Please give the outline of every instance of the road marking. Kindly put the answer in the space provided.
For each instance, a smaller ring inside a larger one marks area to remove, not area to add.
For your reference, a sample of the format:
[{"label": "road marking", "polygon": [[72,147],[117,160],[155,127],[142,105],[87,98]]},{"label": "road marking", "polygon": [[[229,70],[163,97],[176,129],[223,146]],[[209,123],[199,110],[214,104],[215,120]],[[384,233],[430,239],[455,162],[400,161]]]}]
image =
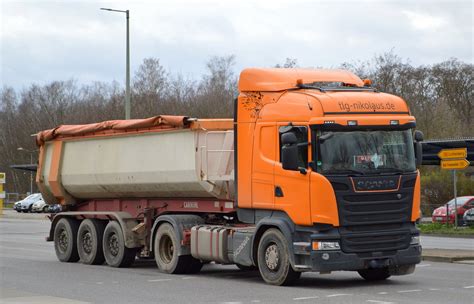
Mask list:
[{"label": "road marking", "polygon": [[185,280],[194,279],[198,277],[186,276],[188,277],[183,277],[180,279]]},{"label": "road marking", "polygon": [[166,281],[170,281],[173,279],[152,279],[150,280],[146,280],[149,282],[161,282]]},{"label": "road marking", "polygon": [[474,286],[466,286],[462,288],[468,289],[473,288],[474,288]]},{"label": "road marking", "polygon": [[380,292],[377,294],[384,295],[388,294],[388,292]]},{"label": "road marking", "polygon": [[441,289],[435,288],[429,288],[430,291],[438,291]]},{"label": "road marking", "polygon": [[396,304],[393,302],[382,301],[376,300],[368,300],[366,301],[370,303],[385,304]]},{"label": "road marking", "polygon": [[325,296],[329,298],[332,297],[345,296],[349,296],[353,294],[333,294],[331,295],[330,295]]},{"label": "road marking", "polygon": [[252,300],[251,303],[259,303],[262,301],[258,300]]},{"label": "road marking", "polygon": [[307,297],[303,297],[293,298],[294,301],[302,300],[315,299],[320,298],[317,296],[311,296]]},{"label": "road marking", "polygon": [[427,267],[432,265],[430,264],[421,264],[416,266],[417,268],[420,267]]},{"label": "road marking", "polygon": [[398,293],[403,293],[418,292],[422,290],[419,289],[416,289],[412,290],[406,290],[398,291]]},{"label": "road marking", "polygon": [[104,283],[102,282],[96,282],[96,284],[101,285]]}]

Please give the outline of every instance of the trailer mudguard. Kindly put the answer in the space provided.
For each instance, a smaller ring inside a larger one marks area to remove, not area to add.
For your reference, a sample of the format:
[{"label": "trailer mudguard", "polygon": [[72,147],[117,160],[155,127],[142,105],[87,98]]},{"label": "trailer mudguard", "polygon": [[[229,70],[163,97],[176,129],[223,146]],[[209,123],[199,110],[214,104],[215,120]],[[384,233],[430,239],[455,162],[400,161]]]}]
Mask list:
[{"label": "trailer mudguard", "polygon": [[179,248],[178,253],[179,256],[184,255],[190,255],[191,253],[190,245],[183,242],[184,238],[184,230],[189,230],[190,231],[192,227],[197,225],[204,224],[204,220],[200,216],[188,214],[183,214],[179,215],[163,215],[158,217],[155,221],[152,228],[152,234],[150,240],[150,251],[154,251],[154,241],[156,232],[161,224],[165,222],[171,224],[177,233],[177,237],[178,241],[181,245]]}]

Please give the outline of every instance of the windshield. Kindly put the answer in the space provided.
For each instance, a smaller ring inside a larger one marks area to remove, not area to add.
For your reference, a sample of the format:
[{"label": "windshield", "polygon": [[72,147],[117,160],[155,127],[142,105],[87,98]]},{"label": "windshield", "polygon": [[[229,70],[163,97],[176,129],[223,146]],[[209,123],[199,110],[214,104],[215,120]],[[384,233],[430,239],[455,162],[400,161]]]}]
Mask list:
[{"label": "windshield", "polygon": [[320,155],[318,165],[322,173],[331,174],[355,173],[358,174],[396,173],[411,172],[416,171],[413,143],[411,130],[392,130],[388,131],[376,130],[371,131],[324,131],[320,134],[319,139]]},{"label": "windshield", "polygon": [[[468,197],[459,197],[456,199],[457,203],[456,201],[457,206],[460,206],[466,203],[470,198]],[[447,203],[449,206],[450,207],[454,207],[455,205],[455,200],[453,199],[451,200]]]}]

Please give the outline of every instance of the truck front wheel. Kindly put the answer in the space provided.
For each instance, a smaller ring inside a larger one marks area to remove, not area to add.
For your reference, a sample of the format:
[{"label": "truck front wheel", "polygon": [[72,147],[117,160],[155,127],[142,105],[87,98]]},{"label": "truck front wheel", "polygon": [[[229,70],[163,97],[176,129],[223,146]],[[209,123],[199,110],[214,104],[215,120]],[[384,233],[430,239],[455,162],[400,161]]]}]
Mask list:
[{"label": "truck front wheel", "polygon": [[290,285],[296,281],[302,273],[294,271],[290,263],[289,252],[287,241],[283,234],[277,229],[272,228],[266,231],[261,238],[258,247],[258,265],[261,276],[268,284],[275,285]]},{"label": "truck front wheel", "polygon": [[377,268],[360,270],[358,271],[359,275],[367,281],[379,281],[384,280],[390,277],[390,273],[389,269],[385,267],[386,268]]},{"label": "truck front wheel", "polygon": [[76,219],[70,218],[61,218],[57,223],[54,229],[54,245],[57,258],[62,262],[76,262],[79,260],[79,256],[76,242],[79,225],[79,223]]},{"label": "truck front wheel", "polygon": [[82,263],[92,265],[97,265],[102,264],[105,260],[102,245],[102,240],[104,232],[105,226],[104,222],[100,220],[94,219],[84,219],[80,225],[77,238],[77,244],[79,256]]},{"label": "truck front wheel", "polygon": [[128,267],[132,265],[135,259],[136,254],[137,250],[134,248],[126,248],[122,230],[119,223],[115,221],[110,221],[107,225],[104,231],[102,242],[103,251],[105,260],[108,265],[114,267]]},{"label": "truck front wheel", "polygon": [[155,260],[159,269],[163,272],[172,274],[195,273],[199,272],[202,267],[202,263],[198,260],[189,255],[178,255],[179,248],[180,244],[177,239],[176,232],[172,225],[168,223],[162,223],[159,227],[156,233],[154,241],[154,252]]}]

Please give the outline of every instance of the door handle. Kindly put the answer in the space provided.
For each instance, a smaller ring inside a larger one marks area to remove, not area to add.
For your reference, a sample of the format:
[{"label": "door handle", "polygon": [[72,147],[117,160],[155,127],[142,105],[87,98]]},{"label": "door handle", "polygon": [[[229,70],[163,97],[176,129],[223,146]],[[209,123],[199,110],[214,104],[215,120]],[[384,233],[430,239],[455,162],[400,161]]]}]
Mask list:
[{"label": "door handle", "polygon": [[275,197],[283,197],[284,195],[282,190],[280,186],[275,186],[275,194],[274,192]]}]

